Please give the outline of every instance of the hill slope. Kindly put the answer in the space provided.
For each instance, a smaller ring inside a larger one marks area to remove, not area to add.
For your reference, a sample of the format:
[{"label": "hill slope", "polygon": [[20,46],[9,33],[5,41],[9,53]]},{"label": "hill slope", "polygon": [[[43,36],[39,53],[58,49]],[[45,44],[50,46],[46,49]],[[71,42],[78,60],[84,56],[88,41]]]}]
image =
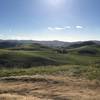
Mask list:
[{"label": "hill slope", "polygon": [[51,65],[72,64],[76,64],[81,65],[79,64],[86,65],[87,65],[91,63],[99,63],[100,61],[100,45],[98,45],[95,43],[90,41],[86,42],[78,43],[79,44],[74,44],[68,47],[60,47],[54,48],[50,47],[35,43],[30,43],[33,41],[27,41],[29,42],[23,41],[4,41],[0,42],[0,67],[8,67],[6,68],[13,67],[25,67],[42,66]]}]

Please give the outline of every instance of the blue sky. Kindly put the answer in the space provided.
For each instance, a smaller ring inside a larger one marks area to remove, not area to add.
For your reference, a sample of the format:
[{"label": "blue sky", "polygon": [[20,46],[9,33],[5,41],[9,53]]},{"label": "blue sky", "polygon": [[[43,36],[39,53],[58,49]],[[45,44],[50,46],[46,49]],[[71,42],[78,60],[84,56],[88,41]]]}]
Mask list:
[{"label": "blue sky", "polygon": [[26,40],[30,39],[35,40],[58,40],[67,41],[94,40],[100,40],[100,0],[0,0],[0,39],[22,39]]}]

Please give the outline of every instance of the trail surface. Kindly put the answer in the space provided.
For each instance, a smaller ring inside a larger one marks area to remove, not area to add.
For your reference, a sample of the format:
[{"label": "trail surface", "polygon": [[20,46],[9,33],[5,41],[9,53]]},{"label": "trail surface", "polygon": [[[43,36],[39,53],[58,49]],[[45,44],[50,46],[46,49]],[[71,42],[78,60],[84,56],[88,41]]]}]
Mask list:
[{"label": "trail surface", "polygon": [[100,100],[100,82],[94,80],[92,81],[84,79],[78,79],[73,77],[69,77],[61,75],[41,75],[35,75],[33,76],[18,76],[6,77],[0,78],[0,100]]}]

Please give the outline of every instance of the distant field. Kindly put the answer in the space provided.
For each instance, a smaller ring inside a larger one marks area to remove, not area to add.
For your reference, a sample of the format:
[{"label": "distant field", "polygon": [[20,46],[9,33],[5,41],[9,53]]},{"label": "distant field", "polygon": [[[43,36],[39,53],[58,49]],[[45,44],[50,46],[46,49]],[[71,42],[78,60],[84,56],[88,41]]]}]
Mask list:
[{"label": "distant field", "polygon": [[64,64],[73,65],[85,65],[100,64],[100,45],[99,45],[95,43],[90,41],[81,43],[79,44],[75,44],[71,45],[68,47],[60,47],[44,46],[40,44],[34,43],[25,43],[21,42],[21,43],[17,41],[16,42],[6,41],[0,43],[0,68],[26,68],[38,66],[58,65],[66,65]]},{"label": "distant field", "polygon": [[23,68],[36,66],[40,66],[55,65],[62,65],[66,64],[77,65],[75,64],[80,65],[87,65],[97,63],[99,63],[100,59],[100,56],[96,55],[97,56],[91,55],[83,55],[77,54],[72,51],[71,51],[67,53],[61,54],[63,53],[58,53],[55,51],[26,51],[22,50],[18,51],[14,50],[0,50],[0,67],[7,67],[5,68],[9,67],[7,68],[14,67],[21,67]]}]

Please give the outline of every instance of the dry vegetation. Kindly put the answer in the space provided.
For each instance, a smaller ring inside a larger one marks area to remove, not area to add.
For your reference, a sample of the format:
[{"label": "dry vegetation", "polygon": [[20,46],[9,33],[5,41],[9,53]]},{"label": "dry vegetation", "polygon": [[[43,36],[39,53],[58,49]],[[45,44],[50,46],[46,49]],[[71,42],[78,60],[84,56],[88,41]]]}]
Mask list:
[{"label": "dry vegetation", "polygon": [[29,76],[9,77],[1,78],[0,81],[0,100],[100,100],[100,81],[95,80],[91,80],[81,79],[73,77],[69,77],[62,75],[41,75],[35,75],[33,76]]}]

